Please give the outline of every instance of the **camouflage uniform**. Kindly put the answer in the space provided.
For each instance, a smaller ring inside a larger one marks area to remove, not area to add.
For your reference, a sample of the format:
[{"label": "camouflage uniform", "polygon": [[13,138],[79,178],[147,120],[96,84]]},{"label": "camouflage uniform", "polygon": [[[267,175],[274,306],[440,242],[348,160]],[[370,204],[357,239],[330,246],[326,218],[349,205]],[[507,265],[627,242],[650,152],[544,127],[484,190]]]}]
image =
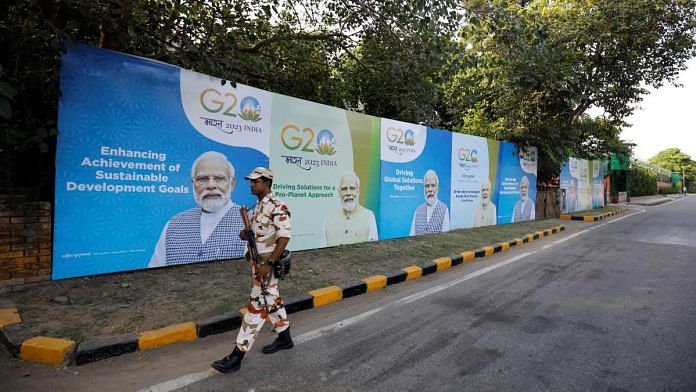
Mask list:
[{"label": "camouflage uniform", "polygon": [[[278,279],[270,272],[270,278],[266,286],[268,295],[262,296],[261,282],[255,278],[256,268],[254,267],[252,273],[253,285],[246,311],[236,342],[237,346],[241,351],[246,352],[251,348],[267,317],[271,320],[277,334],[289,328],[289,322],[278,287]],[[255,207],[251,223],[254,233],[261,263],[265,263],[275,248],[277,238],[283,237],[290,238],[291,227],[290,222],[290,212],[285,204],[272,193],[263,198]],[[268,307],[268,313],[266,313],[266,303]]]}]

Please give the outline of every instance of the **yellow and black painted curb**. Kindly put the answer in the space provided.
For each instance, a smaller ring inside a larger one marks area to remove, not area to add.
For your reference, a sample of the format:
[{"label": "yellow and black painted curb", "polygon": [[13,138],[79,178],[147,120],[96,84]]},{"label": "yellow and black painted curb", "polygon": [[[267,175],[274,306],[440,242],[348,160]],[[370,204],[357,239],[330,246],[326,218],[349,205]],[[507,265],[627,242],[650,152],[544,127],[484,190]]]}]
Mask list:
[{"label": "yellow and black painted curb", "polygon": [[[180,342],[185,342],[228,331],[235,330],[240,327],[244,315],[242,311],[227,313],[199,321],[177,324],[152,331],[91,338],[78,343],[70,340],[39,336],[22,339],[18,345],[21,334],[9,336],[10,344],[6,332],[12,326],[0,329],[0,336],[14,354],[24,360],[33,361],[57,366],[66,363],[73,362],[80,365],[140,350],[148,350]],[[323,306],[351,297],[383,289],[388,286],[412,280],[509,249],[565,230],[564,226],[557,226],[550,229],[534,232],[512,240],[454,254],[399,269],[383,275],[375,275],[339,286],[330,286],[317,289],[285,300],[285,307],[288,314]],[[17,320],[13,325],[21,325],[18,313],[12,320]]]},{"label": "yellow and black painted curb", "polygon": [[614,216],[625,212],[629,210],[626,207],[621,209],[605,213],[598,215],[579,215],[561,214],[559,219],[566,220],[571,220],[588,222],[592,222],[602,220],[612,216]]}]

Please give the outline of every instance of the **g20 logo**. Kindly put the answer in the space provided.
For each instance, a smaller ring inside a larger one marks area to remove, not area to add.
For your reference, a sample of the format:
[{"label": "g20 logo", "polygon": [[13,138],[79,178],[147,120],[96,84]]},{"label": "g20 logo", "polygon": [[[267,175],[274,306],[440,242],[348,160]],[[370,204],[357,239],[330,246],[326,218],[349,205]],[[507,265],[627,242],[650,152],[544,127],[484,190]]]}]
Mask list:
[{"label": "g20 logo", "polygon": [[458,156],[460,160],[475,163],[479,162],[478,161],[478,153],[476,149],[460,148],[458,152]]},{"label": "g20 logo", "polygon": [[405,131],[400,128],[388,127],[387,129],[386,136],[388,141],[393,143],[402,144],[409,146],[415,145],[415,136],[414,132],[410,129],[406,129]]},{"label": "g20 logo", "polygon": [[312,128],[306,127],[301,129],[297,126],[290,124],[283,126],[281,132],[281,142],[288,150],[298,150],[311,153],[315,151],[321,155],[325,155],[329,156],[333,155],[337,152],[335,148],[335,138],[333,134],[330,130],[326,129],[321,130],[315,137],[315,132]]},{"label": "g20 logo", "polygon": [[[218,90],[214,88],[207,88],[202,91],[199,97],[200,105],[207,111],[211,113],[220,113],[227,116],[235,117],[238,115],[233,112],[238,104],[238,98],[234,93],[230,92],[222,93]],[[261,120],[261,107],[258,100],[250,95],[241,100],[238,117],[248,121],[256,122]]]}]

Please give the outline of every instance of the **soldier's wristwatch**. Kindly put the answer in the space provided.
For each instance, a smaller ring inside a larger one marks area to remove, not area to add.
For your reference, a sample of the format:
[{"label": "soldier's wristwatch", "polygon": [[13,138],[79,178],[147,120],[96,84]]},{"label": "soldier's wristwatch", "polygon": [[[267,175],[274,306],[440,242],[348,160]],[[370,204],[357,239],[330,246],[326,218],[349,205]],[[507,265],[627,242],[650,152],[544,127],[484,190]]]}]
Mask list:
[{"label": "soldier's wristwatch", "polygon": [[268,259],[266,263],[270,266],[273,266],[275,262],[276,261],[274,261],[270,259]]}]

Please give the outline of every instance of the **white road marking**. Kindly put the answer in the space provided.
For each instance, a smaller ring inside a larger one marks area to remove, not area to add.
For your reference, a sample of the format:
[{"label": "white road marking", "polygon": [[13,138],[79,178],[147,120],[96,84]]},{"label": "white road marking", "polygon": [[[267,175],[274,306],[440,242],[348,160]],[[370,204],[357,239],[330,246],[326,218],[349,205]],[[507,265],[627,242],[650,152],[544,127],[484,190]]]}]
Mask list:
[{"label": "white road marking", "polygon": [[294,341],[298,344],[310,341],[364,320],[376,314],[397,306],[410,303],[447,289],[463,282],[474,278],[533,254],[535,252],[528,252],[516,256],[497,264],[482,269],[455,280],[435,286],[430,288],[392,302],[382,306],[349,318],[304,334],[298,336]]},{"label": "white road marking", "polygon": [[[308,342],[365,320],[376,314],[395,307],[413,302],[439,292],[466,281],[507,265],[537,252],[528,252],[513,257],[502,262],[490,266],[466,275],[460,278],[422,291],[360,314],[312,331],[296,336],[293,340],[296,345]],[[138,392],[170,392],[218,374],[213,368],[202,372],[189,374],[139,390]]]},{"label": "white road marking", "polygon": [[589,231],[590,230],[586,229],[581,231],[570,235],[564,238],[554,241],[553,244],[557,244],[562,243],[576,237]]},{"label": "white road marking", "polygon": [[456,285],[485,274],[494,270],[512,263],[535,253],[537,252],[527,252],[508,259],[499,263],[492,265],[466,275],[463,277],[431,288],[393,302],[390,304],[384,306],[386,307],[390,307],[402,304],[407,304],[444,290]]},{"label": "white road marking", "polygon": [[140,390],[137,392],[167,392],[175,390],[205,379],[220,373],[212,368],[202,372],[189,374],[161,383]]},{"label": "white road marking", "polygon": [[645,213],[647,211],[645,210],[640,210],[631,214],[620,217],[607,222],[608,223],[613,223],[627,218],[641,213]]},{"label": "white road marking", "polygon": [[[462,277],[430,288],[392,302],[382,306],[312,331],[296,336],[293,340],[296,345],[308,342],[365,320],[376,314],[395,307],[411,303],[492,271],[571,239],[590,231],[592,229],[585,229],[544,246],[539,250],[520,254],[498,263],[468,274]],[[202,372],[192,373],[139,390],[138,392],[170,392],[221,373],[212,368]],[[592,228],[595,228],[615,222],[646,211],[642,210],[604,223]]]}]

